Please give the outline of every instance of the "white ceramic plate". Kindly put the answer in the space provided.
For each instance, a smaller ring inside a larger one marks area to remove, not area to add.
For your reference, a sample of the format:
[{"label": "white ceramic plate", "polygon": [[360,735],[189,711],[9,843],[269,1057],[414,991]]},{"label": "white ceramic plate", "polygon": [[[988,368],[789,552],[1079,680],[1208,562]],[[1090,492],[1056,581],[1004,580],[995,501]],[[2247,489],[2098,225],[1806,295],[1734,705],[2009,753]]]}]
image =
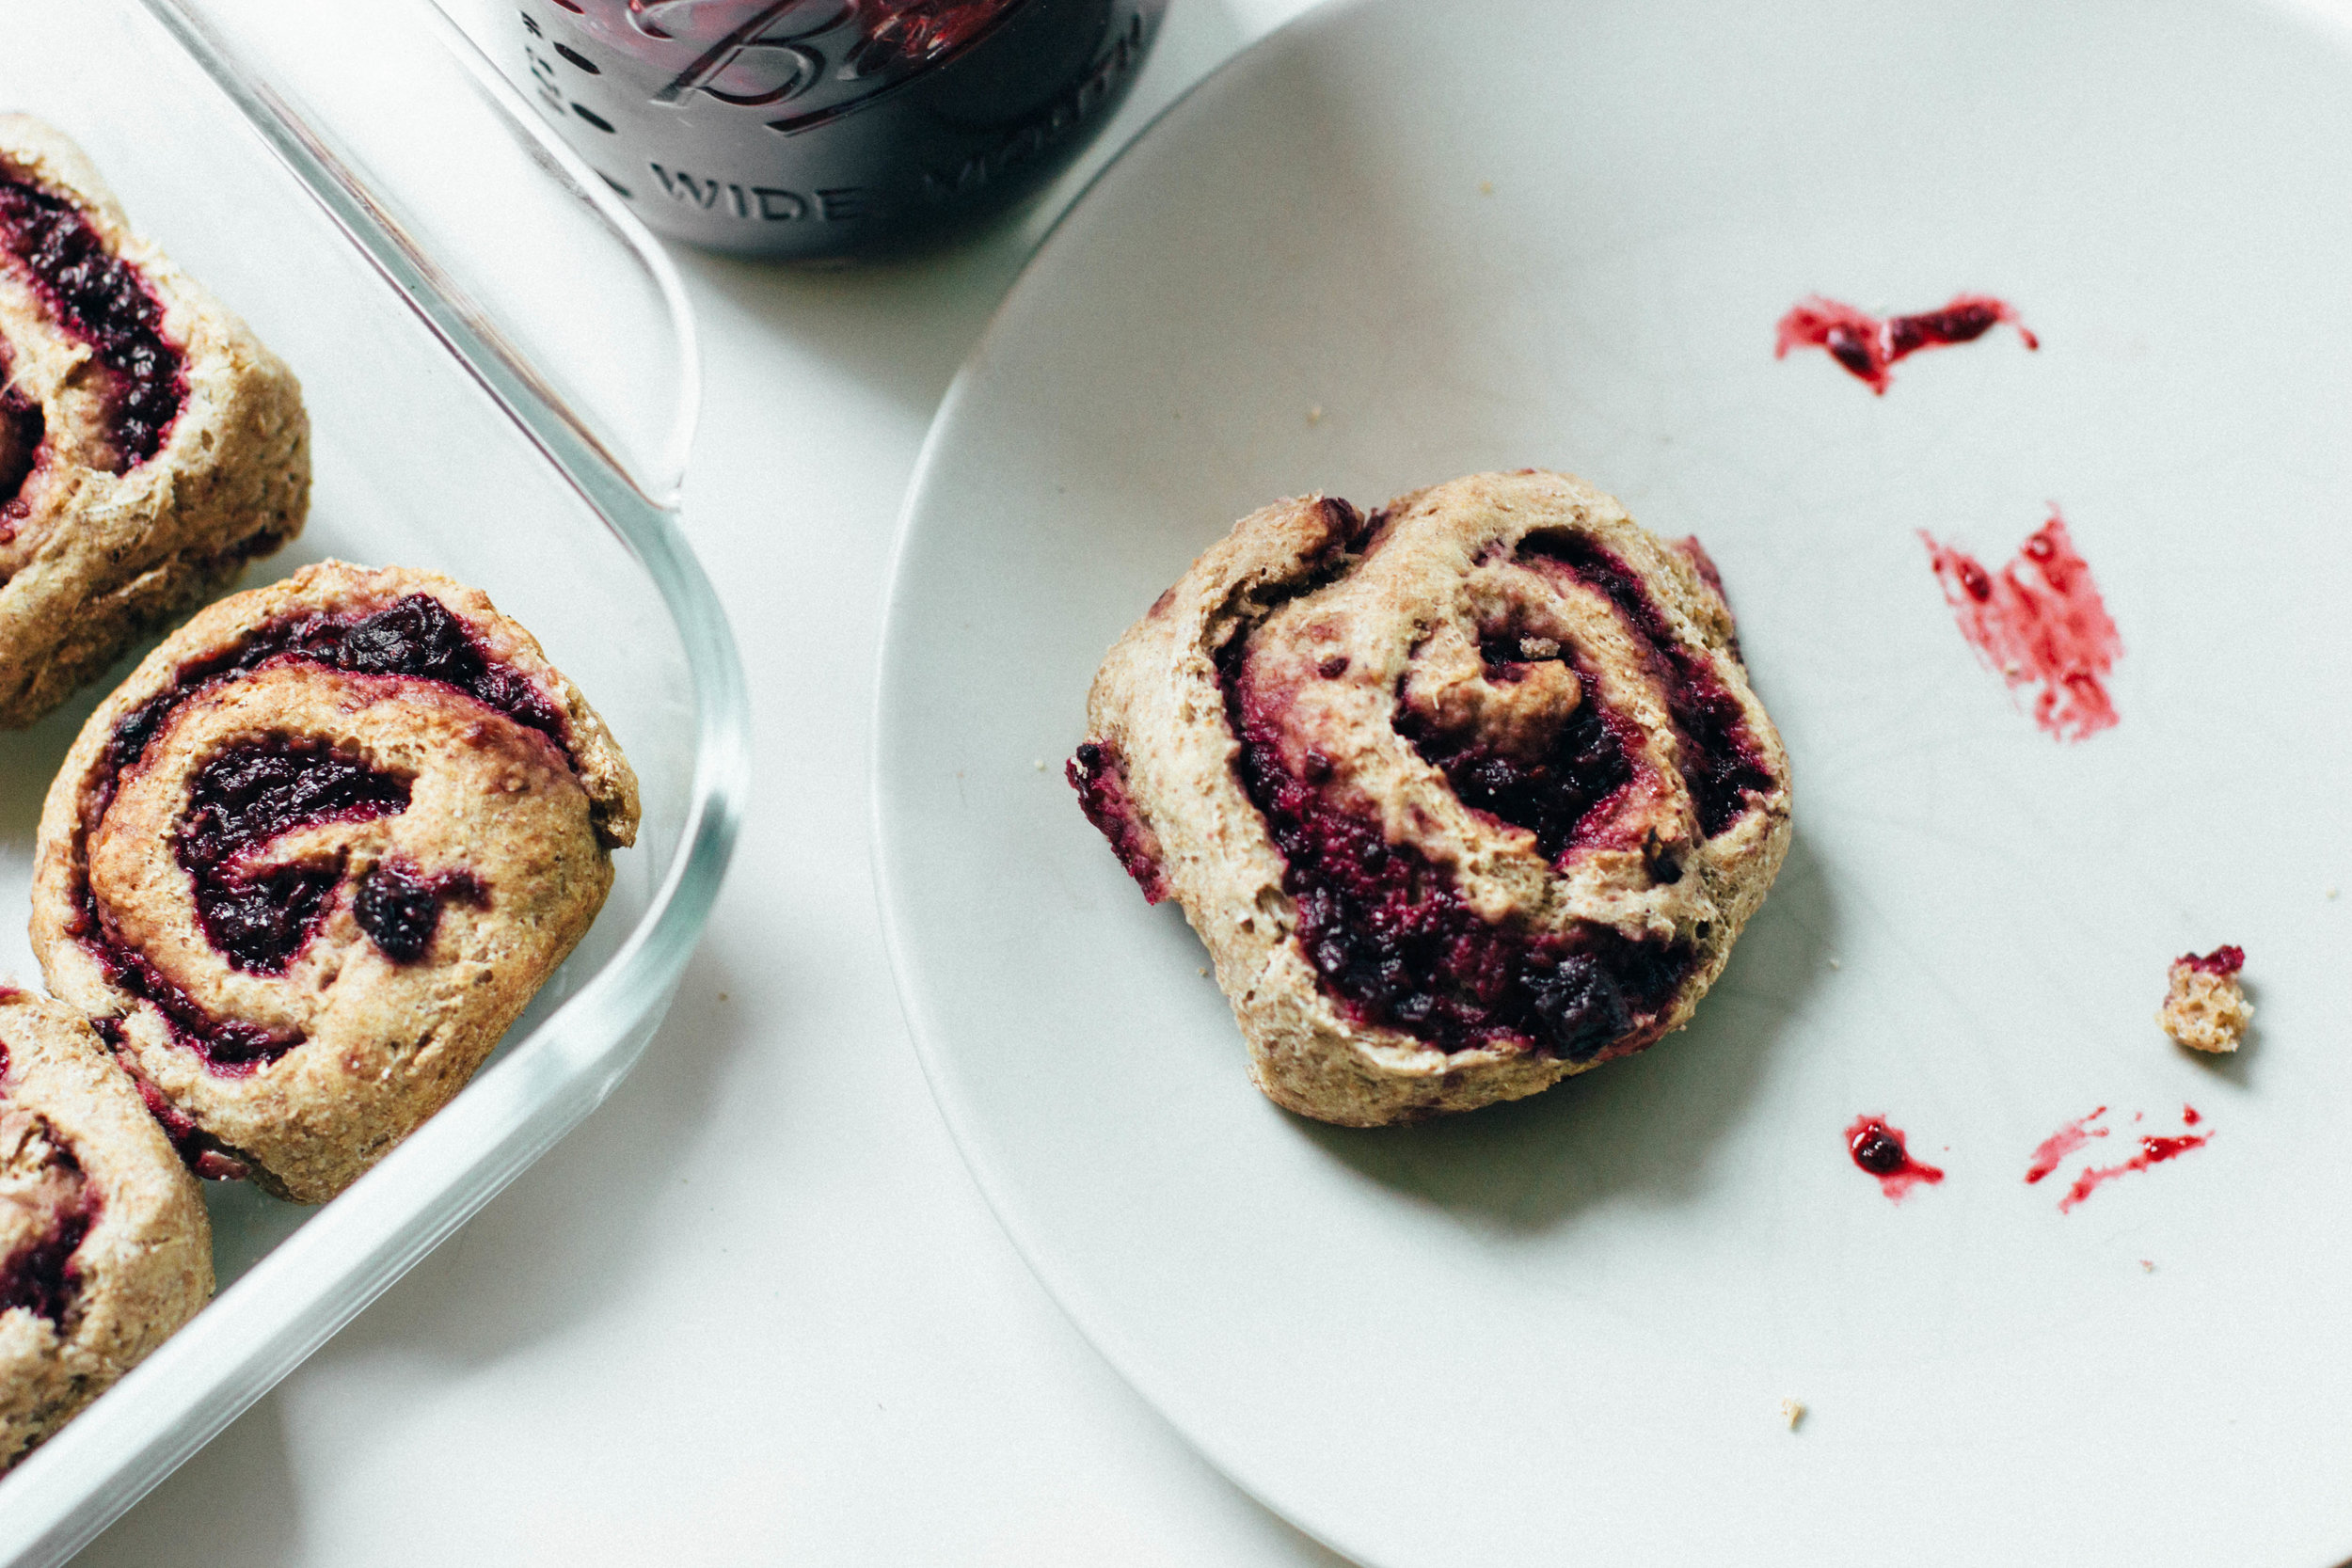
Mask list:
[{"label": "white ceramic plate", "polygon": [[[1115,1364],[1240,1483],[1333,1545],[1375,1564],[2327,1564],[2352,1551],[2352,1078],[2347,825],[2352,368],[2352,58],[2285,13],[2218,0],[1743,4],[1731,0],[1376,0],[1319,11],[1212,78],[1115,165],[1039,256],[943,409],[908,510],[879,698],[878,860],[909,1013],[942,1103],[993,1202],[1047,1285]],[[1756,678],[1796,759],[1799,836],[1778,887],[1690,1033],[1534,1101],[1411,1131],[1337,1132],[1278,1113],[1247,1085],[1238,1034],[1177,911],[1147,910],[1059,779],[1102,650],[1234,515],[1316,486],[1363,501],[1477,468],[1526,464],[1581,472],[1663,534],[1698,533],[1726,575]],[[2003,562],[2058,501],[2122,631],[2115,728],[2071,746],[2045,736],[1960,638],[1916,531]],[[2031,355],[2009,333],[1902,363],[1883,400],[1817,354],[1773,359],[1775,319],[1814,290],[1873,308],[1923,309],[1969,289],[2013,299],[2043,343]],[[2262,1013],[2254,1045],[2217,1066],[2171,1049],[2151,1022],[2172,955],[2241,942]],[[1843,1129],[1863,1112],[1887,1114],[1949,1179],[1897,1206],[1848,1160]],[[2196,1105],[2211,1145],[2058,1210],[2074,1170],[2180,1123]],[[2038,1187],[2023,1178],[2041,1139],[2101,1103],[2121,1129]]]}]

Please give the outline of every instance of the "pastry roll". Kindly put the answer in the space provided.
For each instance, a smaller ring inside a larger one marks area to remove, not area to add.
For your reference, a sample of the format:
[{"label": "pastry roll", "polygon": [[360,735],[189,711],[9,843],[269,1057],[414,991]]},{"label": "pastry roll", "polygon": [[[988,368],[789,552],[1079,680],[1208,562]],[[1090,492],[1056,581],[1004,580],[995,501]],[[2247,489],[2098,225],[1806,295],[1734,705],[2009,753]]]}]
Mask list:
[{"label": "pastry roll", "polygon": [[302,530],[310,478],[308,421],[295,378],[240,321],[130,229],[120,208],[82,151],[54,129],[24,116],[0,115],[0,728],[28,725],[116,659],[134,641],[229,583],[249,560],[271,553]]},{"label": "pastry roll", "polygon": [[47,797],[37,847],[32,942],[53,992],[84,1011],[159,1102],[166,1125],[205,1174],[246,1174],[278,1195],[311,1203],[336,1195],[457,1091],[592,923],[612,881],[612,849],[633,842],[640,810],[635,777],[600,719],[529,635],[477,592],[431,573],[326,562],[209,608],[166,641],[90,717]]},{"label": "pastry roll", "polygon": [[1175,897],[1212,953],[1263,1090],[1286,1108],[1334,1123],[1375,1126],[1518,1097],[1646,1046],[1688,1020],[1773,880],[1790,838],[1789,777],[1781,739],[1749,685],[1726,600],[1705,552],[1649,535],[1613,499],[1566,475],[1534,471],[1474,476],[1403,497],[1369,515],[1326,497],[1281,501],[1241,520],[1114,646],[1092,685],[1087,739],[1068,768],[1083,806],[1150,898]]},{"label": "pastry roll", "polygon": [[0,1468],[13,1464],[149,1354],[205,1305],[214,1288],[209,1222],[196,1183],[146,1108],[133,1082],[112,1067],[103,1046],[80,1013],[12,988],[0,988]]}]

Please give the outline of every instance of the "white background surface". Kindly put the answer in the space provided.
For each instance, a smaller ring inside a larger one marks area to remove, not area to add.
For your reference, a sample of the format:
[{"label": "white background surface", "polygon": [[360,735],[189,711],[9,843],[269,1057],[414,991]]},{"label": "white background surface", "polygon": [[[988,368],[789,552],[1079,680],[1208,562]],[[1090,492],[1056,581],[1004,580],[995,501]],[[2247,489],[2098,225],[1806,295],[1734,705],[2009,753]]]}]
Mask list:
[{"label": "white background surface", "polygon": [[752,681],[758,782],[731,879],[674,1012],[636,1075],[586,1125],[77,1560],[82,1564],[646,1563],[1306,1564],[1336,1562],[1210,1471],[1078,1338],[1004,1240],[951,1146],[909,1046],[880,940],[867,858],[866,730],[884,575],[900,499],[934,406],[1054,209],[1160,104],[1305,0],[1179,0],[1137,90],[1084,166],[1024,220],[938,259],[849,274],[795,273],[681,253],[709,365],[687,521],[732,615]]}]

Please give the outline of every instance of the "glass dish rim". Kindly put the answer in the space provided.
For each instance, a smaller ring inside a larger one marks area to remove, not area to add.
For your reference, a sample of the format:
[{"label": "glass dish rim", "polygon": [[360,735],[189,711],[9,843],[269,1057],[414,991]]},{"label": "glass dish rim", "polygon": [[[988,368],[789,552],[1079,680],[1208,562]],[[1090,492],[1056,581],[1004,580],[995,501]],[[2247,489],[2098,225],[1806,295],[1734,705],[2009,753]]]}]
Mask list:
[{"label": "glass dish rim", "polygon": [[[513,87],[433,0],[407,6],[514,127],[593,205],[662,293],[678,341],[680,382],[660,473],[634,474],[445,277],[358,172],[337,157],[327,137],[203,21],[201,0],[135,0],[135,5],[228,100],[228,105],[589,510],[620,540],[660,597],[687,663],[693,711],[693,768],[676,843],[634,926],[600,968],[375,1169],[267,1253],[116,1389],[176,1379],[175,1418],[158,1430],[126,1418],[127,1402],[100,1400],[0,1481],[0,1551],[11,1564],[56,1564],[74,1553],[275,1385],[585,1117],[636,1064],[698,944],[736,844],[750,778],[750,708],[742,667],[726,612],[681,526],[678,484],[697,415],[700,372],[693,320],[675,269],[657,241],[531,113]],[[215,1341],[239,1356],[210,1373],[198,1362]],[[306,1289],[287,1291],[288,1275],[309,1278]]]}]

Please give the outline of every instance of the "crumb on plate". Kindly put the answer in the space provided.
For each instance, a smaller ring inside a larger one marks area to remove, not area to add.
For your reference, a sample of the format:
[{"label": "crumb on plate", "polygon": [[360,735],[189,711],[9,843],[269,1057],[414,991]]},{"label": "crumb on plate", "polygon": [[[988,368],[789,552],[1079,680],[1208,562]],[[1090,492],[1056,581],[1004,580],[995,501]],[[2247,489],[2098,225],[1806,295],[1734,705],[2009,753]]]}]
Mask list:
[{"label": "crumb on plate", "polygon": [[2226,944],[2206,955],[2185,954],[2170,965],[2169,992],[2156,1019],[2169,1037],[2184,1047],[2220,1054],[2236,1051],[2249,1028],[2253,1008],[2246,999],[2239,976],[2245,959],[2242,948]]},{"label": "crumb on plate", "polygon": [[1807,1413],[1807,1406],[1802,1402],[1792,1398],[1784,1398],[1779,1402],[1779,1412],[1787,1429],[1792,1433],[1796,1431]]}]

